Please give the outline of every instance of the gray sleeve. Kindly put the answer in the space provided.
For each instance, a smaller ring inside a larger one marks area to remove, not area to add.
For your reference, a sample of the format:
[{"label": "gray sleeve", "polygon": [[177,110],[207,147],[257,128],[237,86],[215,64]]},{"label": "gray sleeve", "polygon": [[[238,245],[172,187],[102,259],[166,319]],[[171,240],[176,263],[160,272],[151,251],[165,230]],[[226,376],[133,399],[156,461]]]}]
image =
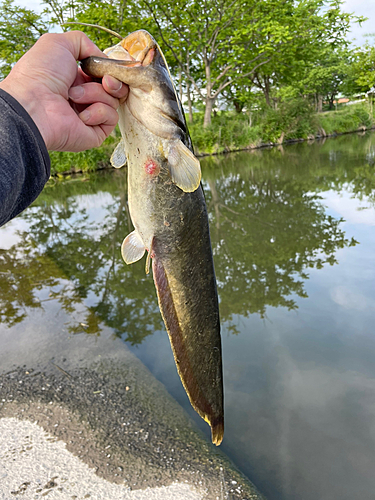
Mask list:
[{"label": "gray sleeve", "polygon": [[0,89],[0,226],[16,216],[34,201],[42,190],[50,175],[50,161],[44,141],[37,127],[30,116],[20,104],[6,92]]}]

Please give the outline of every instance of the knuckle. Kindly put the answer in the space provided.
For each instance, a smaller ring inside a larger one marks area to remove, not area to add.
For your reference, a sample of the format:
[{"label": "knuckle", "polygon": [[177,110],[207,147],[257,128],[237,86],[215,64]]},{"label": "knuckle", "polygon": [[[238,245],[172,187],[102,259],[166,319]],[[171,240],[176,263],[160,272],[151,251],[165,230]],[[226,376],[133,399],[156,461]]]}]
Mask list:
[{"label": "knuckle", "polygon": [[97,118],[97,122],[98,121],[101,123],[107,119],[109,114],[110,114],[110,108],[106,104],[99,102],[95,104],[95,114]]},{"label": "knuckle", "polygon": [[53,33],[45,33],[39,38],[39,42],[47,43],[49,44],[54,42],[59,38],[59,34]]}]

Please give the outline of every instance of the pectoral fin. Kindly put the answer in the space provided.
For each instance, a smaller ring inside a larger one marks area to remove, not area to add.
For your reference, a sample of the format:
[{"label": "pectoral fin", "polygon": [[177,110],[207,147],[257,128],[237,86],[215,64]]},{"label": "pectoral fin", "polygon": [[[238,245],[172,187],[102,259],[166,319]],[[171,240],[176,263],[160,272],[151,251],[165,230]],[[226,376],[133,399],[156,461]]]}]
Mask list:
[{"label": "pectoral fin", "polygon": [[168,159],[172,181],[181,189],[185,192],[194,192],[199,187],[201,176],[200,162],[188,148],[180,140],[172,146],[168,154]]},{"label": "pectoral fin", "polygon": [[124,240],[121,247],[121,253],[124,260],[127,264],[131,264],[141,259],[145,252],[145,247],[143,242],[140,236],[136,230],[128,235]]},{"label": "pectoral fin", "polygon": [[127,160],[127,158],[125,152],[124,142],[125,141],[121,140],[116,147],[112,154],[112,155],[110,159],[111,163],[114,168],[120,168],[126,164]]}]

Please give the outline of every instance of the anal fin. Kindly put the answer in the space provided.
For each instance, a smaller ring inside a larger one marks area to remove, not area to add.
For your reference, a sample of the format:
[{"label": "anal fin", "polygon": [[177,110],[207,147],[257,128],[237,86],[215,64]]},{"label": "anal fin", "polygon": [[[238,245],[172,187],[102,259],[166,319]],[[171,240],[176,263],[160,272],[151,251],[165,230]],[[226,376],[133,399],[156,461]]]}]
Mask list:
[{"label": "anal fin", "polygon": [[170,341],[177,370],[182,383],[193,407],[197,412],[211,427],[212,441],[217,446],[222,442],[224,431],[224,416],[221,404],[212,404],[214,399],[222,400],[222,392],[213,393],[212,384],[209,377],[208,368],[204,363],[200,364],[195,357],[197,353],[190,349],[188,344],[191,342],[180,320],[181,310],[179,311],[181,302],[170,282],[168,273],[162,261],[155,255],[152,263],[153,275],[158,297],[159,305]]},{"label": "anal fin", "polygon": [[152,239],[151,243],[146,260],[145,269],[146,274],[149,274],[150,268],[151,259],[152,251],[153,240]]}]

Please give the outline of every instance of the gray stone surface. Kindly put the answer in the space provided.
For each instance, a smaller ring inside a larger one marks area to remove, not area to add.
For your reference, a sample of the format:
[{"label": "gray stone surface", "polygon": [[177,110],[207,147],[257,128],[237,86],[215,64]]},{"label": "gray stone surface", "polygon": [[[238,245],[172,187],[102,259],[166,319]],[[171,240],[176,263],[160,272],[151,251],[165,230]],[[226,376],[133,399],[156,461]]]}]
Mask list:
[{"label": "gray stone surface", "polygon": [[127,348],[121,340],[114,338],[111,330],[103,325],[100,336],[82,334],[70,335],[65,325],[79,321],[86,312],[83,307],[69,315],[50,302],[40,311],[34,313],[25,321],[9,329],[0,325],[1,350],[0,355],[0,499],[81,498],[110,500],[127,499],[234,499],[248,500],[261,498],[251,483],[240,473],[220,450],[207,441],[183,410],[146,368]]}]

